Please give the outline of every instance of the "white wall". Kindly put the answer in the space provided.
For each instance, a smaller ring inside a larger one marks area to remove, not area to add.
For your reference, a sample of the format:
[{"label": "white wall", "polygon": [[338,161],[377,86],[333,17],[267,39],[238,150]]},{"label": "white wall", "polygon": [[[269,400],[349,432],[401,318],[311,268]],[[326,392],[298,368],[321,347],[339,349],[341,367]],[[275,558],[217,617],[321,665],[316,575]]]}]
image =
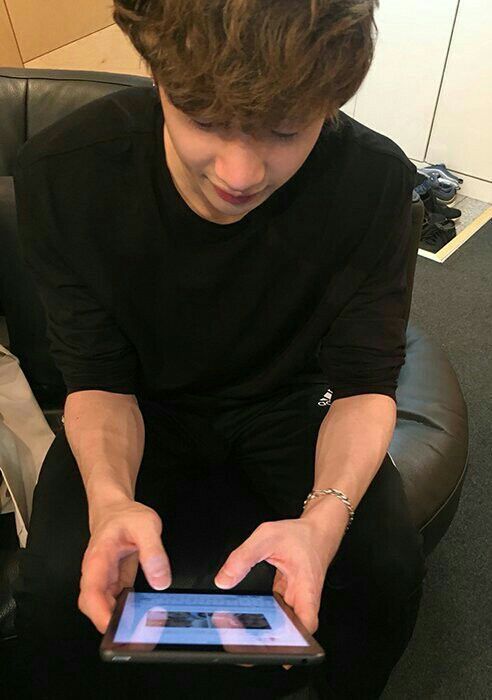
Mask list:
[{"label": "white wall", "polygon": [[376,15],[379,34],[374,62],[365,81],[357,94],[355,113],[356,119],[368,125],[377,124],[377,129],[399,143],[409,157],[419,160],[424,160],[438,92],[444,67],[455,12],[458,0],[381,0],[380,8]]},{"label": "white wall", "polygon": [[488,0],[461,0],[433,128],[427,158],[434,163],[443,161],[467,174],[492,182],[492,2]]},{"label": "white wall", "polygon": [[453,171],[463,176],[462,194],[492,202],[492,0],[382,0],[375,17],[379,32],[374,61],[367,77],[357,94],[343,109],[361,122],[393,139],[417,165],[444,162]]}]

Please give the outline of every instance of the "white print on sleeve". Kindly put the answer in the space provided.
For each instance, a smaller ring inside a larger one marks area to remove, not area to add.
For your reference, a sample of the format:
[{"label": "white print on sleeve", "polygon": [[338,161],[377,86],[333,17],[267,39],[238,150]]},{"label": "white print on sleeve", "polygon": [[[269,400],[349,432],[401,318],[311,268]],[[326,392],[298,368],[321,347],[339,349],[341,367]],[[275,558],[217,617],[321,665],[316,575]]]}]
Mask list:
[{"label": "white print on sleeve", "polygon": [[333,392],[332,390],[328,390],[318,402],[319,407],[320,406],[327,406],[331,405],[332,400]]}]

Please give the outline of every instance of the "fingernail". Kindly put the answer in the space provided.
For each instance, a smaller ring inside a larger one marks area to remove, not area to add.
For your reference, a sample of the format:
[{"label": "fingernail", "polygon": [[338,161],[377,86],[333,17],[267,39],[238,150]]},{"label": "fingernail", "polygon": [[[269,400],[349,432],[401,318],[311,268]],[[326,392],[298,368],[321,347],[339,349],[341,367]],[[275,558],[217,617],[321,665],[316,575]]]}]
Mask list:
[{"label": "fingernail", "polygon": [[231,588],[234,584],[234,578],[226,573],[222,573],[215,578],[215,585],[220,588]]},{"label": "fingernail", "polygon": [[165,571],[160,571],[156,572],[150,572],[151,583],[152,587],[158,590],[166,589],[170,585],[170,581],[168,576]]},{"label": "fingernail", "polygon": [[155,590],[164,590],[168,588],[170,584],[169,582],[161,583],[154,582],[153,581],[152,586]]}]

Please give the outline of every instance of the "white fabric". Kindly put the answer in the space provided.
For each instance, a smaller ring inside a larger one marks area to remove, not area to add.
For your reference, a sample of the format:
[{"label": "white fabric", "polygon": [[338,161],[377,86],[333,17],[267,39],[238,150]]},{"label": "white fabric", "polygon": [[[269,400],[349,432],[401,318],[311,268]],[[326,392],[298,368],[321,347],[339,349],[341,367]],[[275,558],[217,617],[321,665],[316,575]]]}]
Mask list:
[{"label": "white fabric", "polygon": [[31,513],[33,494],[44,458],[55,436],[33,394],[17,358],[0,344],[0,474],[3,478],[0,488],[0,514],[15,512],[16,528],[20,546],[25,548]]}]

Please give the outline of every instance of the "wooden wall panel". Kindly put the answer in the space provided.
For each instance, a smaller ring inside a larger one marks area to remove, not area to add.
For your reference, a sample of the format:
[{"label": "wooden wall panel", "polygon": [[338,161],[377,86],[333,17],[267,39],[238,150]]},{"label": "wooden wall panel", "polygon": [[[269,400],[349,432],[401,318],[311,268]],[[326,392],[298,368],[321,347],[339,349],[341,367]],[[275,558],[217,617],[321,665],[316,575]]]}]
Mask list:
[{"label": "wooden wall panel", "polygon": [[22,59],[24,63],[110,25],[113,21],[111,16],[113,5],[109,0],[85,0],[81,1],[69,0],[4,0],[9,12]]},{"label": "wooden wall panel", "polygon": [[117,25],[114,24],[99,31],[44,55],[25,64],[25,68],[46,68],[51,69],[100,71],[148,76],[145,64],[126,36]]},{"label": "wooden wall panel", "polygon": [[4,0],[0,0],[0,66],[7,67],[23,67],[22,59],[18,49],[13,30]]}]

